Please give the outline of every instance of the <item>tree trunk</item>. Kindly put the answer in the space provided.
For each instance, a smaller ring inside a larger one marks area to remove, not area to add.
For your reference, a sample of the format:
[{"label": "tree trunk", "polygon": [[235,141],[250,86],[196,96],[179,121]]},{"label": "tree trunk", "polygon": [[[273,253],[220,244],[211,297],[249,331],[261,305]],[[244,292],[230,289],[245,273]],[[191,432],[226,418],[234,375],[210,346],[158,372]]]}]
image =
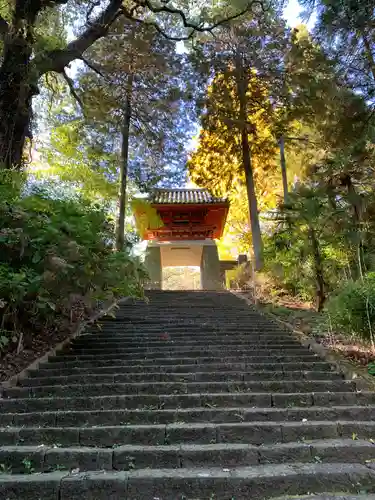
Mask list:
[{"label": "tree trunk", "polygon": [[283,189],[284,204],[287,204],[288,198],[288,190],[287,171],[286,167],[285,150],[285,143],[284,138],[282,135],[279,141],[280,153],[280,161],[282,177]]},{"label": "tree trunk", "polygon": [[368,39],[367,35],[364,33],[362,33],[362,38],[365,48],[365,54],[370,67],[371,73],[374,80],[375,82],[375,62],[371,44]]},{"label": "tree trunk", "polygon": [[255,271],[261,270],[263,266],[263,246],[259,220],[258,208],[252,167],[250,146],[248,137],[247,114],[247,102],[246,93],[248,85],[247,78],[243,65],[242,57],[237,51],[236,58],[236,78],[237,88],[240,106],[240,121],[241,139],[242,159],[246,182],[249,211],[249,217],[251,229],[254,258],[254,267]]},{"label": "tree trunk", "polygon": [[52,71],[61,73],[70,62],[78,58],[97,40],[106,35],[111,25],[118,16],[122,6],[122,0],[110,0],[107,6],[93,22],[88,23],[87,27],[76,39],[71,41],[65,48],[46,52],[39,54],[33,54],[35,40],[33,34],[38,15],[46,5],[53,7],[67,3],[67,0],[52,0],[48,2],[40,0],[14,0],[14,14],[9,25],[0,15],[0,33],[3,43],[2,63],[0,69],[0,168],[21,168],[25,141],[26,137],[31,136],[32,99],[38,92],[38,81],[43,74]]},{"label": "tree trunk", "polygon": [[354,186],[350,174],[343,174],[341,177],[341,183],[347,190],[348,198],[349,202],[352,206],[353,214],[353,218],[356,224],[360,225],[361,219],[362,206],[360,194],[359,196]]},{"label": "tree trunk", "polygon": [[322,310],[326,299],[325,290],[325,285],[322,260],[319,243],[314,229],[313,227],[309,227],[309,234],[310,242],[312,247],[314,264],[315,272],[316,288],[316,306],[318,313]]},{"label": "tree trunk", "polygon": [[124,247],[125,235],[126,198],[127,179],[128,171],[129,137],[130,139],[130,128],[132,113],[132,96],[134,76],[132,73],[128,76],[126,88],[126,99],[124,113],[124,118],[122,130],[122,143],[121,156],[120,175],[119,198],[119,211],[117,229],[117,236],[116,247],[117,251],[122,251]]},{"label": "tree trunk", "polygon": [[31,84],[30,71],[31,60],[34,41],[33,30],[36,18],[41,8],[39,0],[30,0],[26,2],[22,0],[17,0],[12,21],[4,37],[3,60],[0,70],[0,168],[21,168],[23,149],[26,136],[31,134],[29,130],[31,115],[31,102],[33,95],[37,94],[37,87]]},{"label": "tree trunk", "polygon": [[330,207],[332,211],[336,211],[337,207],[336,197],[336,193],[334,185],[333,180],[332,178],[329,178],[327,183],[326,186],[327,195],[329,207]]},{"label": "tree trunk", "polygon": [[256,194],[251,161],[251,157],[247,131],[243,130],[241,134],[242,142],[242,150],[243,162],[246,180],[246,185],[249,207],[249,214],[252,236],[252,240],[254,256],[254,267],[257,272],[263,268],[263,246],[260,227],[258,209]]},{"label": "tree trunk", "polygon": [[353,217],[353,222],[357,229],[358,239],[358,246],[357,250],[358,260],[357,259],[359,277],[363,279],[363,273],[366,269],[365,268],[365,264],[363,258],[363,253],[364,237],[362,231],[361,223],[362,217],[362,200],[360,196],[357,192],[354,186],[350,174],[344,174],[341,178],[341,182],[344,187],[346,187],[348,196],[348,200],[352,207]]}]

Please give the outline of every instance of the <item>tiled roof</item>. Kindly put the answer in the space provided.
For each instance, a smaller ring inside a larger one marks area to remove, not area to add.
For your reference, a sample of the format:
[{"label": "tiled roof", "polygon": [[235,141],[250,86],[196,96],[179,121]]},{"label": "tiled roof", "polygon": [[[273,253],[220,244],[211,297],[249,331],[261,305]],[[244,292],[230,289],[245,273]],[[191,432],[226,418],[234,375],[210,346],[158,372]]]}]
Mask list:
[{"label": "tiled roof", "polygon": [[154,189],[150,201],[155,204],[217,204],[225,203],[228,201],[223,198],[219,198],[214,196],[204,189]]}]

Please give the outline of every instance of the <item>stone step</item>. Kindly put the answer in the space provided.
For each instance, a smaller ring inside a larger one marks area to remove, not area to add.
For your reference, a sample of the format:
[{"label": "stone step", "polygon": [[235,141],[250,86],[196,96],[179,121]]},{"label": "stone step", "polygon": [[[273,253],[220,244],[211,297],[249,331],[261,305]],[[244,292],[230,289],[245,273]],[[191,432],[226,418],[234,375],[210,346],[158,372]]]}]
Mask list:
[{"label": "stone step", "polygon": [[[188,365],[159,365],[152,370],[151,373],[158,371],[158,373],[168,374],[191,373],[195,372],[204,373],[225,373],[233,371],[243,372],[248,371],[264,373],[266,377],[276,369],[286,374],[292,372],[308,372],[306,373],[322,372],[327,373],[327,378],[333,372],[333,368],[327,362],[318,362],[314,363],[291,363],[277,364],[271,363],[250,364],[248,365],[240,363],[226,364],[222,363],[201,365],[196,364]],[[43,368],[28,371],[28,377],[37,378],[72,375],[87,375],[121,373],[137,374],[146,372],[144,365],[133,365],[131,366],[118,364],[113,365],[110,361],[103,366],[95,366],[91,367],[81,366],[78,368],[55,368],[56,363],[50,363],[42,364]]]},{"label": "stone step", "polygon": [[279,408],[323,406],[375,405],[375,392],[356,392],[288,393],[238,393],[176,394],[157,395],[153,394],[119,395],[88,397],[60,397],[0,399],[0,413],[23,413],[47,411],[80,410],[145,409],[156,409],[208,407],[259,407],[263,408],[272,407]]},{"label": "stone step", "polygon": [[214,423],[185,423],[111,426],[85,427],[9,427],[0,429],[0,442],[4,445],[49,445],[111,447],[115,445],[134,444],[143,445],[198,444],[231,443],[245,443],[259,446],[265,444],[294,442],[299,441],[304,442],[317,439],[352,439],[354,434],[356,439],[369,440],[375,435],[375,422],[345,421],[268,422]]},{"label": "stone step", "polygon": [[150,468],[166,468],[223,467],[228,468],[264,464],[303,462],[308,463],[362,463],[371,462],[375,457],[375,446],[368,441],[362,440],[355,441],[342,439],[334,440],[318,440],[307,443],[287,443],[256,446],[244,443],[214,444],[192,444],[149,446],[121,445],[106,449],[94,447],[63,447],[43,445],[37,446],[0,446],[0,462],[5,470],[13,474],[36,472],[52,472],[58,468],[70,471],[78,468],[81,471],[108,470],[130,470]]},{"label": "stone step", "polygon": [[252,332],[259,334],[264,331],[265,334],[272,333],[287,334],[289,331],[267,320],[260,322],[257,318],[248,316],[242,317],[228,318],[228,314],[225,314],[221,317],[215,317],[197,316],[196,320],[192,321],[186,320],[185,312],[183,311],[178,316],[168,321],[161,317],[147,318],[142,318],[137,321],[131,320],[107,323],[103,322],[99,322],[92,326],[89,331],[122,331],[128,333],[143,331],[148,332],[167,330],[178,333],[182,333],[191,332],[195,334],[206,332],[217,333],[224,332],[232,335],[238,331],[233,329],[238,327],[239,332],[247,333]]},{"label": "stone step", "polygon": [[48,385],[90,384],[105,383],[157,382],[195,382],[238,381],[243,382],[275,380],[342,380],[343,376],[337,373],[322,371],[290,371],[285,373],[282,371],[269,371],[247,372],[236,371],[220,372],[199,372],[177,373],[150,372],[132,373],[123,374],[120,370],[114,370],[109,374],[85,374],[54,377],[50,376],[27,378],[20,381],[19,385],[23,387],[34,387]]},{"label": "stone step", "polygon": [[[220,316],[226,313],[233,315],[252,317],[256,317],[263,321],[265,316],[259,316],[258,311],[254,308],[249,307],[246,303],[242,303],[235,299],[235,301],[228,303],[228,298],[222,301],[211,301],[206,299],[202,300],[200,304],[189,298],[185,302],[175,303],[171,300],[167,299],[166,301],[160,302],[156,301],[148,304],[139,304],[139,308],[131,304],[127,306],[123,305],[117,310],[115,315],[106,315],[101,318],[102,321],[115,322],[120,320],[124,320],[128,321],[128,318],[140,319],[140,316],[136,314],[141,310],[145,317],[154,316],[162,316],[164,321],[168,321],[172,318],[177,317],[182,311],[187,313],[186,316],[187,321],[194,321],[202,315],[204,317],[213,316],[211,317]],[[193,303],[194,305],[196,314],[191,314]],[[161,315],[166,307],[168,314]]]},{"label": "stone step", "polygon": [[[242,363],[206,363],[205,365],[197,364],[175,365],[158,365],[153,368],[163,373],[209,372],[226,372],[235,370],[242,371],[251,371],[272,372],[276,369],[286,373],[290,371],[318,371],[331,372],[334,370],[328,362],[292,362],[290,363],[277,363],[252,363],[248,364]],[[30,370],[27,374],[31,377],[43,377],[56,376],[70,374],[89,374],[112,373],[116,371],[123,373],[144,373],[145,369],[145,365],[130,365],[125,361],[120,361],[114,365],[111,361],[101,362],[99,366],[91,361],[89,362],[83,362],[76,368],[69,366],[65,368],[63,362],[59,368],[60,363],[42,363],[40,369],[34,370]]]},{"label": "stone step", "polygon": [[365,465],[333,463],[325,464],[312,464],[297,463],[293,464],[276,464],[231,468],[219,468],[141,469],[133,471],[103,472],[96,471],[79,473],[63,471],[42,474],[20,475],[1,474],[0,479],[0,494],[2,498],[13,500],[37,500],[41,499],[79,500],[83,498],[97,500],[119,499],[136,500],[149,500],[159,498],[163,500],[190,499],[209,499],[262,500],[285,494],[291,495],[308,493],[313,491],[317,494],[332,489],[357,493],[358,489],[374,491],[375,473]]},{"label": "stone step", "polygon": [[293,338],[292,333],[288,329],[283,329],[276,325],[260,325],[251,320],[248,322],[243,321],[235,322],[227,322],[223,319],[214,324],[214,322],[202,324],[202,320],[199,320],[195,323],[190,323],[174,321],[171,323],[160,321],[153,323],[141,323],[137,324],[119,323],[118,325],[100,324],[87,330],[86,334],[103,334],[108,333],[112,336],[120,335],[130,339],[138,335],[142,338],[149,336],[154,337],[164,333],[168,333],[177,338],[204,338],[205,334],[213,338],[228,336],[233,338],[238,335],[257,338],[263,335],[266,339],[271,338]]},{"label": "stone step", "polygon": [[91,325],[92,329],[103,327],[124,328],[134,328],[140,326],[155,328],[161,325],[165,325],[179,329],[186,327],[188,328],[197,326],[202,328],[215,326],[221,328],[228,328],[234,324],[241,324],[242,327],[247,327],[254,329],[261,327],[274,330],[278,328],[278,324],[270,320],[266,317],[257,313],[250,313],[238,310],[233,310],[221,307],[221,311],[212,312],[206,309],[200,312],[196,311],[194,315],[191,314],[191,309],[181,308],[175,311],[168,310],[168,315],[161,316],[152,311],[148,312],[143,308],[136,309],[136,313],[138,317],[133,314],[123,314],[120,312],[116,313],[116,318],[103,318],[98,320],[95,324]]},{"label": "stone step", "polygon": [[274,498],[273,500],[375,500],[375,493],[374,495],[366,493],[357,495],[346,494],[344,495],[338,494],[334,494],[324,493],[320,495],[316,495],[290,496],[286,496]]},{"label": "stone step", "polygon": [[289,330],[281,328],[278,324],[267,321],[260,323],[255,317],[239,318],[231,320],[225,317],[212,319],[206,318],[203,316],[199,317],[194,321],[188,321],[182,312],[179,316],[170,321],[165,321],[165,318],[160,318],[153,320],[142,320],[138,322],[134,322],[126,320],[111,323],[107,322],[99,322],[91,326],[86,333],[93,332],[122,332],[127,335],[137,333],[147,332],[152,333],[164,331],[182,335],[190,332],[194,335],[202,336],[205,332],[213,335],[221,334],[223,335],[248,334],[252,333],[259,335],[264,332],[266,336],[270,334],[275,335],[291,335]]},{"label": "stone step", "polygon": [[117,329],[123,329],[127,331],[143,329],[148,330],[159,330],[164,327],[181,331],[185,331],[190,329],[203,331],[208,330],[225,330],[230,331],[231,327],[235,326],[239,326],[243,329],[262,331],[263,327],[267,331],[279,331],[277,324],[269,321],[270,320],[260,321],[256,316],[242,315],[231,316],[228,312],[215,316],[208,316],[205,314],[199,315],[193,320],[189,320],[187,316],[187,311],[181,310],[181,312],[168,319],[164,317],[153,315],[136,318],[127,317],[114,321],[98,321],[91,329],[107,328],[112,330]]},{"label": "stone step", "polygon": [[[217,308],[218,304],[205,304],[201,306],[197,305],[193,315],[192,311],[193,304],[186,304],[182,306],[175,307],[171,304],[166,303],[164,304],[156,305],[156,307],[141,306],[141,308],[130,307],[126,310],[125,308],[116,313],[116,317],[106,316],[100,319],[102,322],[113,323],[118,323],[119,321],[134,322],[141,322],[153,319],[159,320],[165,323],[173,323],[176,319],[181,321],[182,317],[186,315],[186,324],[197,322],[202,319],[204,321],[221,319],[236,320],[244,318],[249,319],[256,319],[258,323],[263,323],[267,321],[264,316],[260,316],[257,311],[247,308],[229,306],[222,304]],[[167,308],[168,311],[167,316],[161,309]],[[142,309],[142,315],[137,314]]]},{"label": "stone step", "polygon": [[236,350],[223,348],[219,349],[193,350],[194,349],[180,350],[166,349],[158,351],[146,351],[142,354],[141,352],[136,353],[125,349],[117,349],[115,352],[111,351],[104,352],[100,350],[90,350],[87,354],[78,350],[71,352],[63,352],[55,357],[51,357],[50,360],[57,359],[61,361],[76,359],[88,360],[93,359],[128,359],[135,360],[139,359],[150,360],[164,359],[166,357],[172,359],[177,356],[179,358],[194,358],[199,362],[200,358],[215,357],[221,357],[224,352],[226,357],[242,358],[247,356],[258,357],[282,358],[291,356],[295,357],[304,356],[309,356],[314,357],[315,355],[306,348],[292,349],[285,350],[277,349],[272,350],[266,349],[262,350],[246,346],[246,348]]},{"label": "stone step", "polygon": [[133,331],[108,329],[94,330],[79,337],[82,341],[95,337],[103,341],[106,338],[111,341],[132,342],[146,342],[165,341],[165,334],[169,338],[176,342],[200,342],[206,340],[209,342],[224,341],[225,339],[232,340],[236,340],[241,343],[251,340],[258,342],[287,342],[294,339],[291,333],[279,330],[269,333],[259,330],[249,331],[249,329],[242,329],[237,326],[234,334],[232,327],[226,331],[219,331],[203,330],[198,327],[193,332],[175,332],[169,328],[163,327],[158,330],[148,332],[140,329],[137,329]]},{"label": "stone step", "polygon": [[[221,316],[226,312],[232,315],[236,314],[250,317],[259,316],[256,310],[248,307],[245,303],[240,304],[235,301],[228,303],[228,297],[221,301],[211,301],[205,298],[199,303],[188,297],[185,302],[178,303],[168,299],[164,301],[157,301],[147,304],[140,304],[145,316],[160,316],[166,321],[177,315],[182,311],[187,312],[187,319],[193,320],[201,314],[205,316]],[[118,312],[115,317],[107,315],[101,319],[111,322],[118,320],[119,318],[123,319],[132,318],[140,320],[140,316],[135,313],[141,308],[134,307],[130,303],[128,307],[124,305]],[[161,308],[168,308],[168,314],[163,316]],[[197,314],[191,315],[193,305]],[[217,310],[214,309],[216,305]]]},{"label": "stone step", "polygon": [[238,336],[242,339],[242,337],[253,338],[257,340],[285,339],[289,338],[293,338],[291,332],[277,327],[271,328],[254,327],[246,326],[242,324],[226,326],[214,326],[210,327],[206,326],[203,328],[199,323],[188,327],[185,322],[179,329],[176,324],[170,326],[160,323],[157,325],[145,327],[140,325],[139,327],[120,326],[114,327],[105,325],[91,329],[82,337],[84,338],[90,335],[103,335],[107,334],[111,337],[131,340],[135,338],[154,340],[162,335],[167,333],[175,339],[185,340],[204,339],[208,337],[213,340],[224,337],[235,338]]},{"label": "stone step", "polygon": [[97,346],[102,347],[121,347],[124,349],[138,350],[138,348],[151,350],[154,348],[177,348],[186,349],[202,347],[206,349],[210,347],[218,349],[222,347],[229,347],[238,350],[250,345],[263,350],[269,347],[272,349],[290,349],[301,348],[301,343],[288,337],[282,338],[278,337],[270,338],[267,340],[261,338],[249,336],[243,339],[228,336],[226,341],[223,337],[211,338],[199,337],[199,339],[192,339],[191,337],[177,338],[167,333],[161,333],[152,337],[142,338],[135,334],[133,338],[113,337],[107,337],[107,339],[93,335],[85,339],[73,340],[69,347],[80,348],[93,347]]},{"label": "stone step", "polygon": [[172,342],[168,342],[158,347],[145,348],[147,347],[129,348],[120,344],[115,347],[101,347],[94,344],[82,347],[72,346],[67,347],[62,353],[62,355],[102,355],[111,354],[115,351],[118,354],[127,354],[132,357],[153,356],[157,357],[161,355],[175,356],[177,352],[180,356],[193,355],[197,357],[206,356],[209,354],[222,354],[223,350],[230,355],[237,355],[238,352],[244,353],[255,352],[260,355],[264,355],[270,353],[273,355],[282,353],[295,355],[308,353],[309,349],[297,344],[280,346],[276,345],[264,346],[259,346],[250,342],[242,346],[236,345],[227,346],[209,345],[202,346],[201,348],[177,345],[175,346]]},{"label": "stone step", "polygon": [[129,410],[121,409],[102,410],[98,409],[73,411],[68,408],[64,411],[45,411],[29,413],[2,413],[1,425],[18,427],[31,425],[43,427],[100,426],[111,426],[141,424],[199,423],[230,423],[264,421],[272,422],[293,421],[299,422],[306,421],[329,421],[346,420],[371,421],[375,412],[375,406],[350,406],[312,407],[265,408],[257,407],[253,408],[247,407],[207,407],[168,409],[149,408]]},{"label": "stone step", "polygon": [[48,385],[29,387],[19,387],[4,389],[3,394],[6,398],[48,397],[79,396],[91,396],[146,394],[177,394],[235,392],[239,393],[246,392],[268,392],[289,393],[310,391],[315,393],[324,392],[347,392],[356,390],[356,384],[351,380],[328,380],[279,380],[252,382],[254,381],[244,382],[240,380],[227,382],[154,382],[122,383],[118,380],[113,383],[100,383],[83,384],[79,382],[75,385]]},{"label": "stone step", "polygon": [[142,365],[155,366],[159,364],[179,365],[180,364],[201,364],[222,362],[223,363],[239,362],[248,363],[261,363],[292,362],[313,362],[319,358],[312,353],[297,356],[295,355],[281,355],[277,356],[273,355],[263,356],[259,356],[255,355],[251,356],[244,355],[232,356],[221,355],[206,357],[203,356],[199,358],[193,357],[173,357],[149,358],[134,358],[118,355],[115,352],[113,355],[95,356],[64,356],[66,355],[51,356],[48,361],[51,362],[68,364],[72,363],[80,366],[82,362],[89,361],[94,361],[94,365],[104,361],[110,361],[113,365],[119,361],[131,361],[130,365]]},{"label": "stone step", "polygon": [[71,342],[71,346],[78,347],[116,347],[120,346],[132,348],[132,349],[145,348],[150,349],[154,347],[163,347],[171,345],[175,347],[183,348],[201,346],[210,347],[211,345],[217,347],[222,345],[227,346],[237,346],[241,348],[245,345],[251,343],[256,343],[259,348],[265,349],[269,347],[279,346],[281,348],[292,346],[297,346],[301,347],[299,342],[292,339],[270,339],[268,342],[261,338],[254,338],[249,336],[242,339],[238,337],[228,337],[213,339],[199,339],[195,340],[181,339],[174,340],[168,333],[166,337],[161,335],[152,340],[142,341],[139,339],[124,339],[106,336],[100,337],[93,335],[89,336],[85,339],[79,337]]}]

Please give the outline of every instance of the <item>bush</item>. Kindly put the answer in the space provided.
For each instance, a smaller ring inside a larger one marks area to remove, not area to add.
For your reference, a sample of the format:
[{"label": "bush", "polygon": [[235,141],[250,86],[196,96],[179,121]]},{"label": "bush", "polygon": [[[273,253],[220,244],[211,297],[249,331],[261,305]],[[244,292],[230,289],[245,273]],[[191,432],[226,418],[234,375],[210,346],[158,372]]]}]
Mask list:
[{"label": "bush", "polygon": [[334,330],[345,334],[358,336],[367,341],[373,339],[372,334],[375,328],[375,273],[370,273],[362,280],[349,282],[333,295],[331,295],[326,304],[325,311],[327,319]]},{"label": "bush", "polygon": [[239,265],[232,269],[226,272],[226,279],[228,288],[248,289],[252,287],[252,277],[251,268],[248,262],[243,264]]},{"label": "bush", "polygon": [[9,189],[7,198],[3,196],[0,202],[0,347],[15,341],[21,332],[52,331],[58,327],[74,324],[89,316],[102,302],[123,296],[141,295],[145,271],[139,261],[126,252],[113,252],[113,225],[103,209],[82,199],[53,199],[43,192],[16,197],[13,190]]},{"label": "bush", "polygon": [[[226,272],[227,284],[227,288],[237,288],[243,290],[248,290],[256,294],[256,299],[262,302],[272,302],[280,296],[287,294],[286,290],[277,278],[269,272],[258,272],[254,275],[251,267],[251,263],[244,263],[231,270]],[[255,279],[255,291],[254,288],[254,277]]]}]

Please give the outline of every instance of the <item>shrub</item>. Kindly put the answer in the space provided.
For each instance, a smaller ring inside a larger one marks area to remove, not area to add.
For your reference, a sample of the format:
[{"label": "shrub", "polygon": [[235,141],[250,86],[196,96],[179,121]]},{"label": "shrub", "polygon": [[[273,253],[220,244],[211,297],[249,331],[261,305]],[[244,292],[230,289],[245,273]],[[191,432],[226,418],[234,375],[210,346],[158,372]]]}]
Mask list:
[{"label": "shrub", "polygon": [[0,204],[0,347],[9,344],[9,339],[14,342],[20,332],[52,331],[56,328],[73,324],[87,317],[102,302],[122,296],[141,295],[145,271],[139,261],[126,252],[113,252],[113,224],[104,210],[100,207],[82,199],[53,199],[43,192],[14,196],[14,191],[9,190],[12,196],[1,198]]},{"label": "shrub", "polygon": [[333,295],[330,296],[325,308],[326,316],[331,325],[334,330],[345,334],[358,336],[365,340],[369,340],[373,341],[373,333],[375,326],[375,273],[370,273],[362,280],[349,282]]},{"label": "shrub", "polygon": [[251,288],[252,284],[251,283],[252,279],[251,268],[248,262],[243,264],[239,265],[232,269],[226,272],[227,287],[230,288],[247,289]]}]

